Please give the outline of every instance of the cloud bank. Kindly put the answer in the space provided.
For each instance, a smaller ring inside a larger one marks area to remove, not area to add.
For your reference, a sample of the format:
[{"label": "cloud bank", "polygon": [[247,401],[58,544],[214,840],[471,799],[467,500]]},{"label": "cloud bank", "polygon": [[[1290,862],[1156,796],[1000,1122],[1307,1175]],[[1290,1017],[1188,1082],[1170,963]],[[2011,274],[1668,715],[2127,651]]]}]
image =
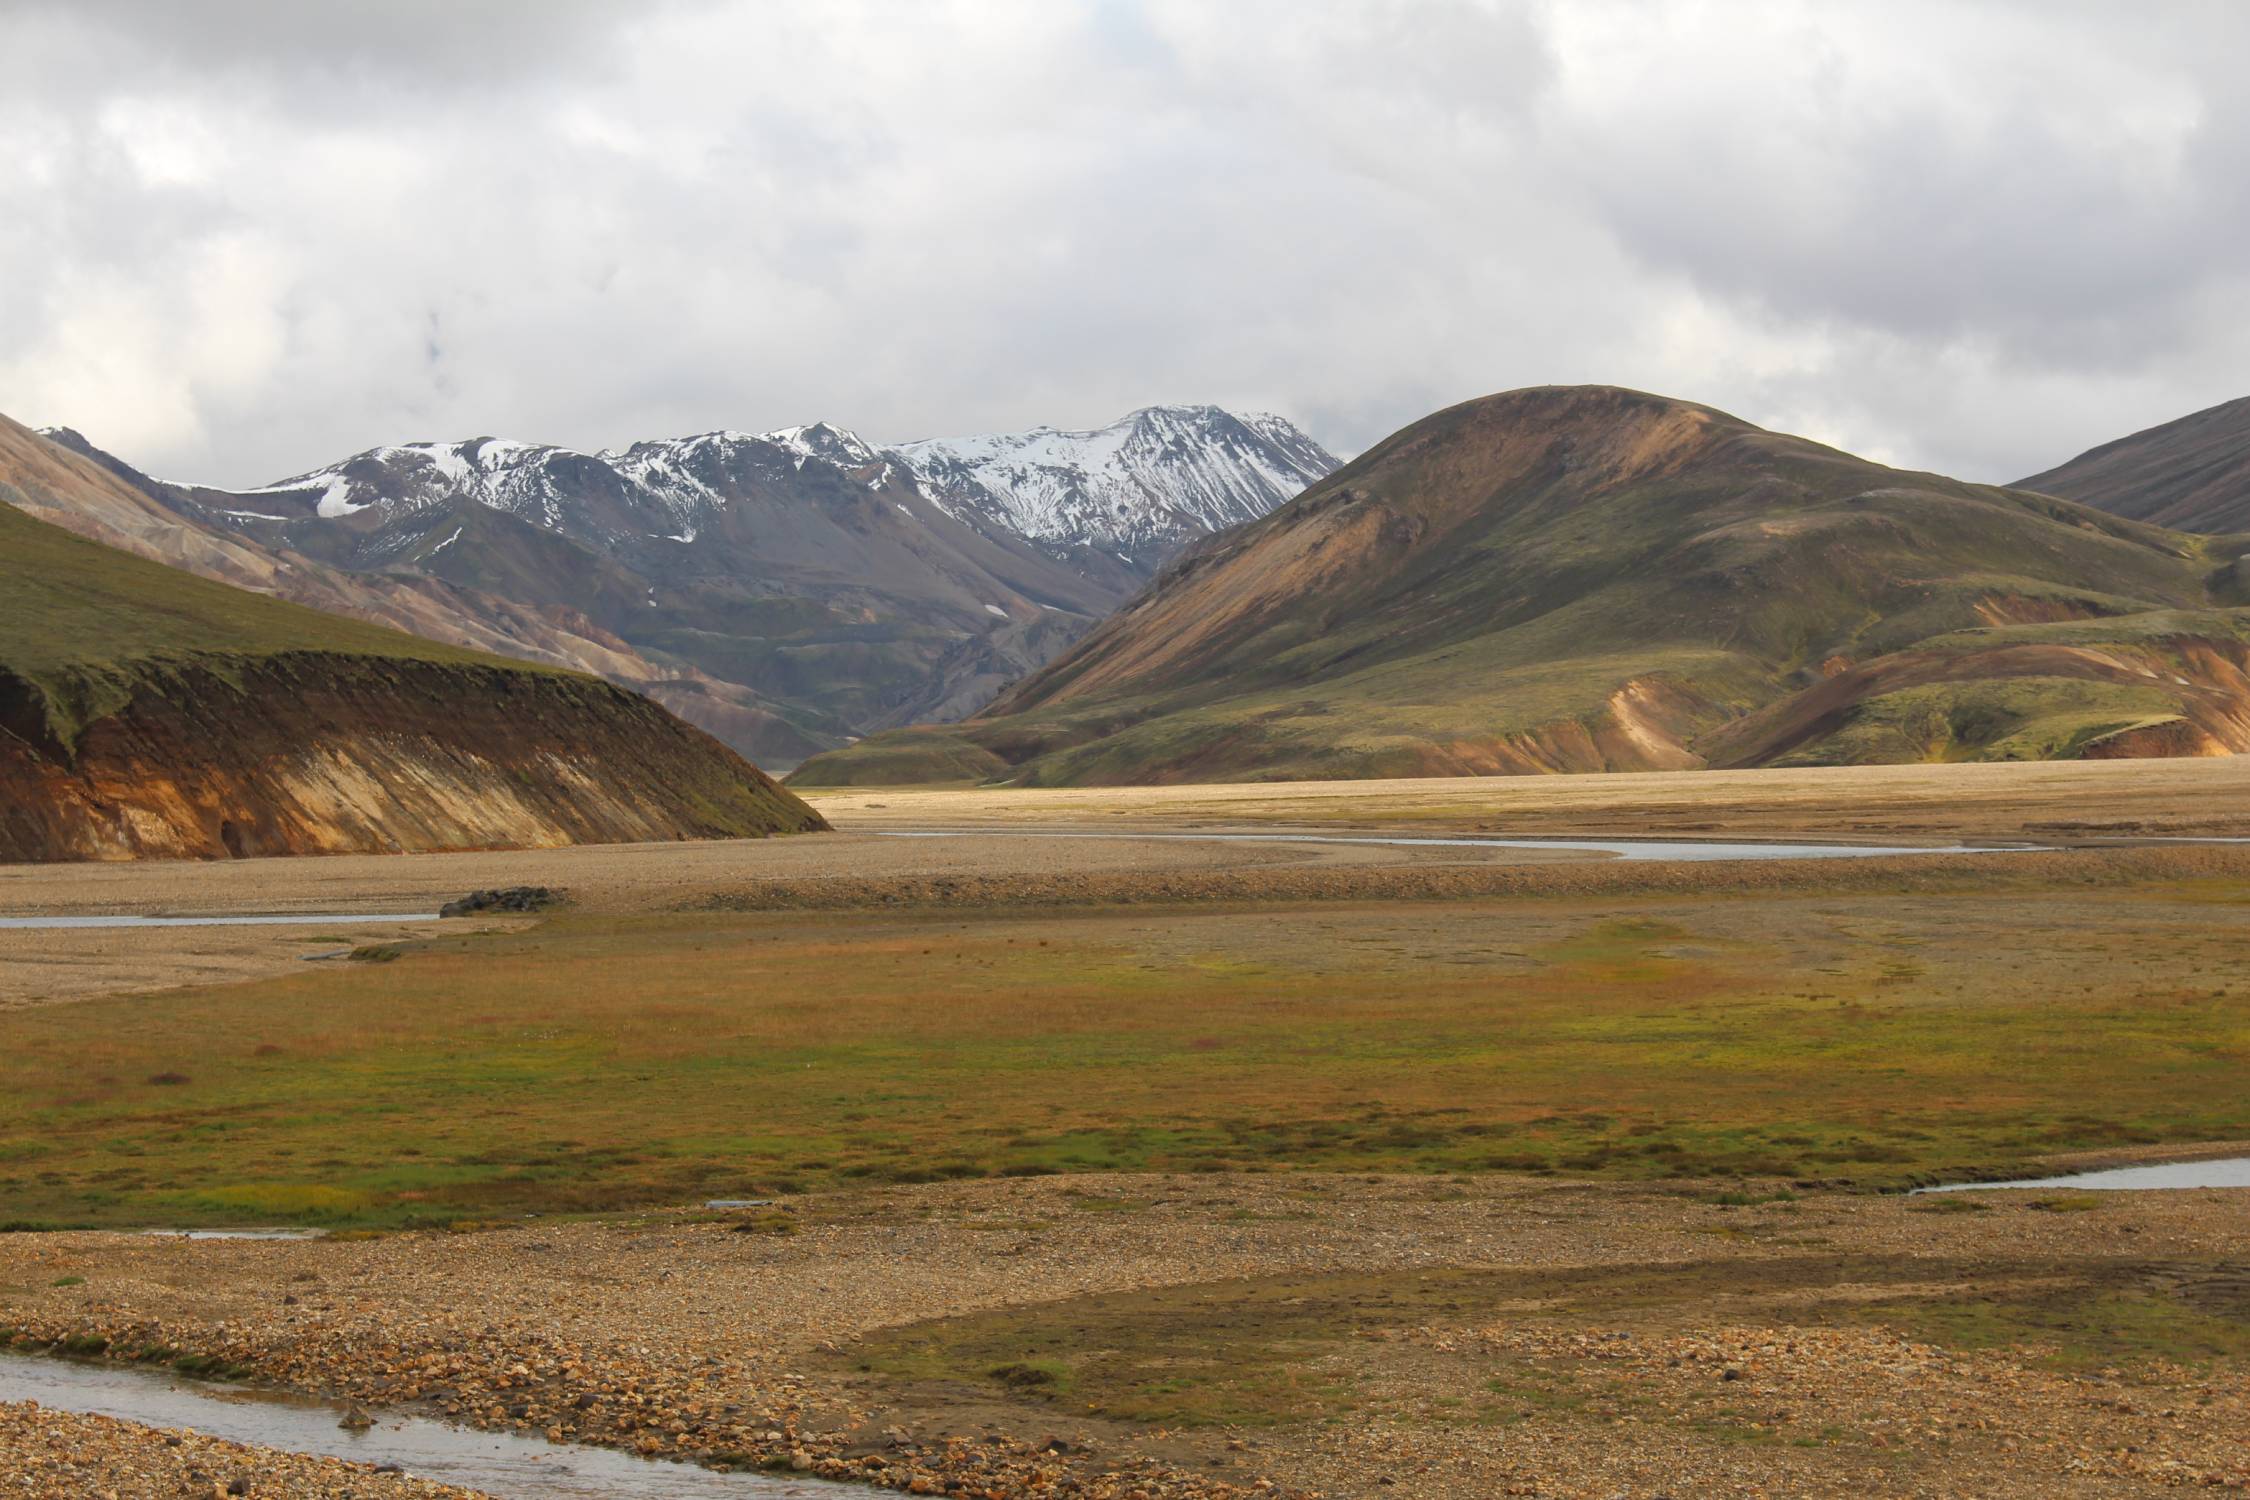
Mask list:
[{"label": "cloud bank", "polygon": [[2250,391],[2250,175],[2250,8],[2216,0],[2144,10],[2057,1],[1449,0],[1308,7],[1274,0],[995,0],[971,4],[344,0],[322,5],[1,0],[0,412],[79,428],[147,469],[188,480],[255,485],[379,442],[491,433],[591,447],[659,434],[835,419],[884,440],[1108,418],[1134,405],[1188,399],[1283,411],[1346,452],[1448,402],[1528,383],[1605,380],[1693,398],[1893,462],[2005,480],[2127,431]]}]

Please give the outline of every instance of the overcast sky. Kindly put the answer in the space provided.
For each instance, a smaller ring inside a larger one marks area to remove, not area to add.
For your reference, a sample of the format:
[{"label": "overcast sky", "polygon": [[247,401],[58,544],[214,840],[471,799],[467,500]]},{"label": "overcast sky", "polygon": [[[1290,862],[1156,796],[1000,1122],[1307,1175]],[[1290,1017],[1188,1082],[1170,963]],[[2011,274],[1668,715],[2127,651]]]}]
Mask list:
[{"label": "overcast sky", "polygon": [[495,434],[595,447],[643,437],[831,419],[879,440],[1102,421],[1143,403],[1201,400],[1283,412],[1344,453],[1449,402],[1525,384],[1610,381],[1696,399],[1893,462],[2001,481],[2250,388],[2250,4],[1947,0],[1866,3],[1213,0],[574,3],[570,0],[0,1],[0,413],[70,426],[159,475],[240,486],[278,478],[380,442]]}]

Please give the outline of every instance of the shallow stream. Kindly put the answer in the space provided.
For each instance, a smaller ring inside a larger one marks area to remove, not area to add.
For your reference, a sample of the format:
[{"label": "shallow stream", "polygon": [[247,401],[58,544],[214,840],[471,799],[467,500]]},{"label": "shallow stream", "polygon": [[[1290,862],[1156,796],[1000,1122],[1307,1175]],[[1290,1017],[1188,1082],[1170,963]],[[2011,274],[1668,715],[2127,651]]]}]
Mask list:
[{"label": "shallow stream", "polygon": [[994,837],[1286,844],[1305,844],[1580,851],[1609,854],[1625,860],[1670,860],[1695,861],[1847,858],[1921,854],[1982,854],[2018,852],[2039,847],[2028,845],[1887,846],[1832,843],[1769,843],[1750,841],[1714,841],[1446,836],[1364,835],[1264,832],[1161,832],[1033,830],[988,828],[951,830],[881,830],[878,837],[927,839]]},{"label": "shallow stream", "polygon": [[2040,1178],[1941,1185],[1917,1190],[1924,1194],[2003,1189],[2052,1189],[2106,1191],[2218,1188],[2250,1188],[2250,1156],[2119,1168]]},{"label": "shallow stream", "polygon": [[378,1413],[373,1428],[349,1432],[338,1425],[346,1407],[285,1394],[193,1380],[169,1372],[48,1357],[0,1354],[0,1401],[34,1401],[54,1410],[102,1415],[302,1453],[399,1466],[410,1474],[512,1500],[559,1500],[604,1496],[606,1500],[828,1500],[860,1490],[831,1482],[712,1471],[678,1463],[647,1460],[607,1449],[549,1443],[537,1437],[475,1430],[425,1419]]},{"label": "shallow stream", "polygon": [[240,926],[318,925],[331,926],[361,926],[369,924],[432,921],[439,919],[437,913],[414,913],[264,914],[252,915],[158,916],[112,915],[0,916],[0,930],[111,929]]}]

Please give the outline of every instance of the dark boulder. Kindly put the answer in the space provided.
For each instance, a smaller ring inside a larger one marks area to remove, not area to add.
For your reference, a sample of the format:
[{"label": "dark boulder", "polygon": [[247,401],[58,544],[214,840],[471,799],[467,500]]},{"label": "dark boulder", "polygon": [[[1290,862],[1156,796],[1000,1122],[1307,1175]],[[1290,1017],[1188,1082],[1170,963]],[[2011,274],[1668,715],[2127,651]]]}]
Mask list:
[{"label": "dark boulder", "polygon": [[513,888],[483,890],[444,904],[438,913],[442,919],[487,913],[526,913],[545,910],[561,900],[561,891],[541,886],[522,886]]}]

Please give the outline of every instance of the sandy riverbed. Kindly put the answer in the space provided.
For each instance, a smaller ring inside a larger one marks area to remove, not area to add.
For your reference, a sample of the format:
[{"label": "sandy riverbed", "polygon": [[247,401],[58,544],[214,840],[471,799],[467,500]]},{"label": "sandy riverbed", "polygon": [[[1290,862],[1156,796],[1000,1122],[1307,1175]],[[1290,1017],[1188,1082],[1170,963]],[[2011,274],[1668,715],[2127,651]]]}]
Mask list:
[{"label": "sandy riverbed", "polygon": [[1910,842],[1964,838],[2056,840],[2250,835],[2250,756],[2206,759],[1915,765],[1550,776],[1205,784],[1160,787],[865,789],[811,792],[807,797],[838,827],[857,829],[912,826],[1216,826],[1285,825],[1447,829],[1522,834],[1777,838],[1796,836]]}]

